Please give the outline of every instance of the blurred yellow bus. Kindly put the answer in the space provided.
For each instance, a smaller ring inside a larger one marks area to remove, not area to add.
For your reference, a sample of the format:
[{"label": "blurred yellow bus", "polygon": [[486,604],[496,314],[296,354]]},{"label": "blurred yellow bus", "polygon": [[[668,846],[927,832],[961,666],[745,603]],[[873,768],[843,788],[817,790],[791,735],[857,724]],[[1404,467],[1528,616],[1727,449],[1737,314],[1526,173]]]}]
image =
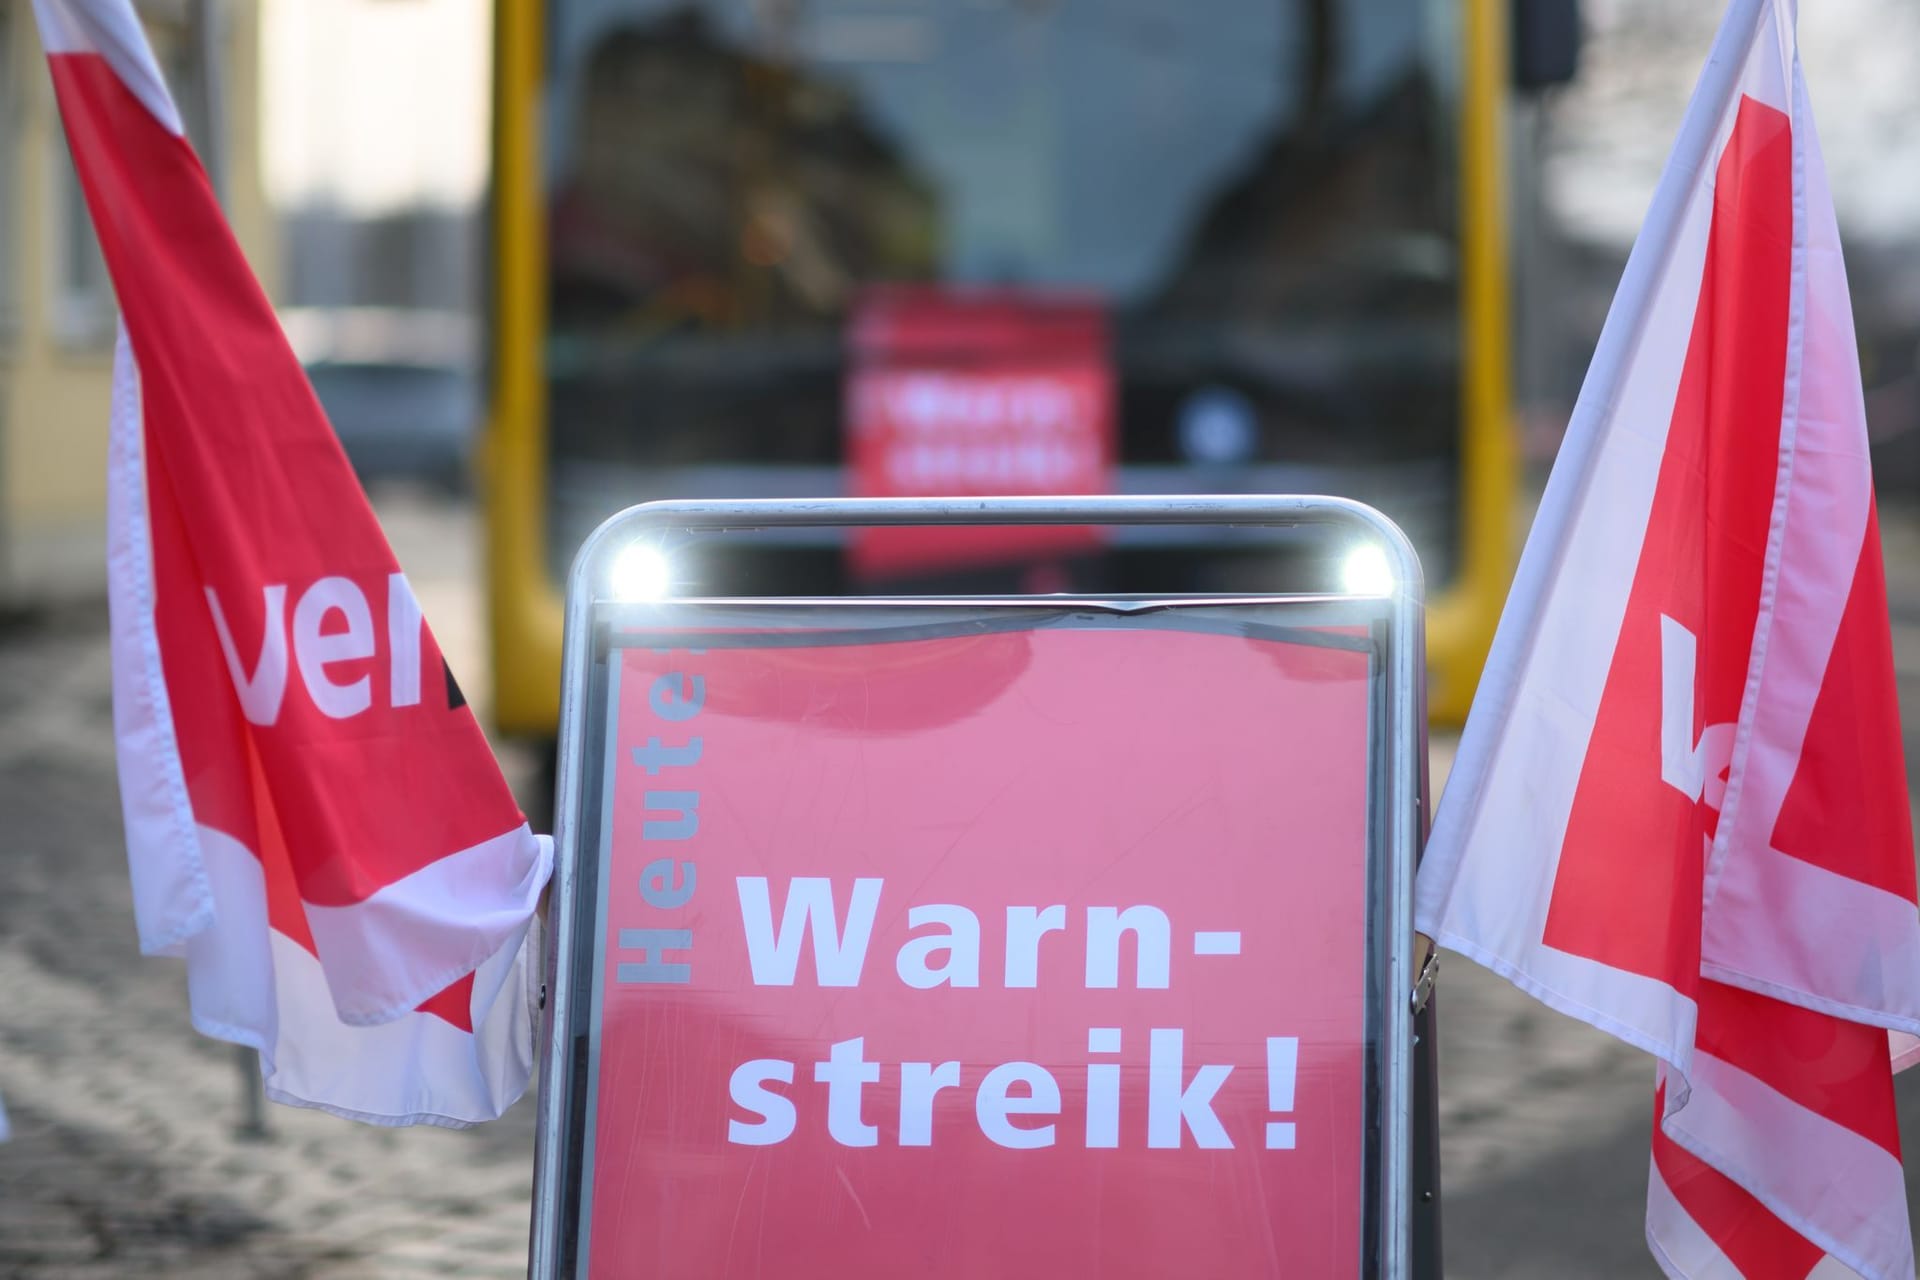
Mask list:
[{"label": "blurred yellow bus", "polygon": [[[1069,297],[1098,314],[1098,360],[1110,390],[1106,484],[1122,492],[1334,492],[1374,503],[1403,525],[1428,572],[1432,712],[1443,722],[1464,715],[1510,576],[1518,461],[1509,403],[1504,112],[1515,71],[1510,19],[1565,0],[1253,0],[497,0],[488,423],[483,453],[494,716],[504,733],[551,737],[557,720],[564,574],[579,540],[613,510],[657,497],[828,496],[849,491],[851,337],[886,286],[912,286],[933,299]],[[1272,549],[1225,533],[1215,543],[1129,538],[1063,557],[1057,547],[1007,551],[969,585],[1254,590],[1276,587]],[[699,593],[842,593],[868,589],[842,540],[771,545],[700,569]]]}]

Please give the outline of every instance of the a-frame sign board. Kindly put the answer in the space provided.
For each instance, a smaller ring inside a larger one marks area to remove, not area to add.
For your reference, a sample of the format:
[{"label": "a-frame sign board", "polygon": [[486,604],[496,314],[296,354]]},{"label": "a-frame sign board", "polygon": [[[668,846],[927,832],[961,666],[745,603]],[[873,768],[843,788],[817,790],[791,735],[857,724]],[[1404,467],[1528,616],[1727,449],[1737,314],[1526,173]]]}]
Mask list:
[{"label": "a-frame sign board", "polygon": [[[582,551],[570,583],[548,1006],[531,1267],[538,1277],[1424,1277],[1438,1275],[1437,1171],[1432,1142],[1430,1031],[1416,1035],[1409,886],[1427,820],[1419,564],[1394,527],[1369,509],[1334,498],[1262,497],[655,503],[609,520]],[[1379,593],[1295,596],[768,599],[633,598],[636,557],[645,570],[745,530],[876,524],[1302,525],[1376,551],[1393,578]]]}]

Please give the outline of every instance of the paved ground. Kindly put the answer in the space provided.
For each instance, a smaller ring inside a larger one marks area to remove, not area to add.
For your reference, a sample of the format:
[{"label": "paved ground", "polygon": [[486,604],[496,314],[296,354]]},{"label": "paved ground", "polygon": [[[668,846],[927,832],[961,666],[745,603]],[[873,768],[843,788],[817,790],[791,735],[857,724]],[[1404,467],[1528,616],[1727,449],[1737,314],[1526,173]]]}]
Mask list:
[{"label": "paved ground", "polygon": [[[265,1138],[244,1138],[235,1050],[191,1034],[178,967],[136,955],[110,756],[104,609],[0,626],[0,813],[6,840],[0,896],[0,1091],[12,1117],[13,1141],[0,1146],[0,1278],[159,1276],[339,1279],[442,1274],[507,1276],[523,1272],[533,1125],[527,1101],[499,1123],[469,1132],[373,1130],[313,1113],[270,1107]],[[1442,977],[1443,1138],[1448,1272],[1458,1280],[1654,1275],[1640,1238],[1652,1067],[1644,1057],[1538,1006],[1456,958]],[[473,672],[481,659],[468,522],[460,509],[404,496],[382,501],[391,536],[457,669]],[[1920,721],[1920,512],[1888,512],[1887,539],[1908,724]],[[1920,1071],[1902,1096],[1920,1139]],[[508,758],[510,776],[530,777],[525,759]],[[1909,729],[1908,759],[1920,761],[1920,735]]]}]

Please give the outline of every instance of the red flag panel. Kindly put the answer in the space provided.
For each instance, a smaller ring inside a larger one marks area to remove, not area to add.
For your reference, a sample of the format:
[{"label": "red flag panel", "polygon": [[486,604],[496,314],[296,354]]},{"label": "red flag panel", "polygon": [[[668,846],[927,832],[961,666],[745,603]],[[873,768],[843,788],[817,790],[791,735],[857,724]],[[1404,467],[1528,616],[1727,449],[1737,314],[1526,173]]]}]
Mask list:
[{"label": "red flag panel", "polygon": [[[116,421],[140,433],[139,457],[113,484],[138,486],[136,543],[151,572],[129,599],[115,598],[115,632],[150,628],[165,688],[149,695],[166,721],[132,750],[178,756],[189,859],[214,831],[259,864],[258,901],[226,901],[213,921],[214,945],[262,962],[267,941],[247,933],[253,919],[322,962],[333,1010],[286,1006],[293,978],[268,984],[279,1010],[258,1003],[259,977],[202,966],[194,981],[223,1035],[261,1046],[264,1064],[291,1040],[335,1034],[336,1014],[362,1021],[388,1021],[451,977],[419,1007],[460,1032],[475,1031],[472,969],[514,933],[510,908],[532,908],[529,868],[539,855],[469,709],[449,702],[445,663],[363,493],[220,209],[190,144],[164,122],[164,90],[154,80],[140,97],[121,75],[145,58],[131,11],[110,4],[64,13],[49,63],[68,137],[122,311],[138,377],[117,390]],[[440,1104],[406,1079],[421,1063],[396,1058],[389,1097],[350,1084],[351,1073],[316,1050],[301,1060],[324,1084],[268,1072],[287,1097],[387,1117]],[[477,849],[488,855],[430,887],[344,924],[336,912],[325,957],[311,909],[360,905],[446,857]],[[181,855],[130,829],[138,897],[139,862]],[[217,875],[195,859],[193,874],[204,896]]]},{"label": "red flag panel", "polygon": [[1898,705],[1887,693],[1896,688],[1877,513],[1871,507],[1860,559],[1794,775],[1773,834],[1775,849],[1913,901],[1916,895],[1916,869]]},{"label": "red flag panel", "polygon": [[56,55],[49,59],[78,164],[139,365],[154,570],[154,610],[177,740],[197,820],[260,852],[262,817],[246,760],[251,752],[268,782],[300,898],[315,905],[350,905],[445,856],[511,831],[522,822],[469,710],[447,705],[442,657],[403,584],[382,532],[261,291],[216,207],[202,170],[185,140],[165,129],[98,55]]},{"label": "red flag panel", "polygon": [[1652,1146],[1654,1167],[1682,1209],[1736,1267],[1745,1280],[1804,1280],[1825,1255],[1824,1251],[1791,1229],[1754,1197],[1718,1171],[1668,1138],[1657,1123],[1665,1105],[1665,1087],[1656,1092]]},{"label": "red flag panel", "polygon": [[[1699,980],[1702,871],[1747,675],[1775,488],[1785,368],[1792,216],[1792,155],[1787,116],[1750,98],[1743,101],[1720,164],[1706,262],[1694,324],[1639,563],[1569,819],[1544,935],[1546,944],[1692,991]],[[1700,791],[1691,796],[1663,776],[1663,733],[1700,758]],[[1665,709],[1678,676],[1676,642],[1692,674],[1690,722],[1674,724]]]}]

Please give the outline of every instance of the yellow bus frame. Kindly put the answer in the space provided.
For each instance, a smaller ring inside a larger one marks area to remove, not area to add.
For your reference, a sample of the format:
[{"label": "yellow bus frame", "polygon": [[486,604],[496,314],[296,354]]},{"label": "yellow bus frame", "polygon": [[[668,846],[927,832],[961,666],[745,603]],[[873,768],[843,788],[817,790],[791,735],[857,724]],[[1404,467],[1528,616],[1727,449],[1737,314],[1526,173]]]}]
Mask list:
[{"label": "yellow bus frame", "polygon": [[[480,454],[486,533],[486,592],[492,655],[492,719],[503,733],[550,738],[556,731],[560,695],[563,609],[560,589],[547,570],[545,505],[547,460],[543,349],[547,298],[540,153],[543,50],[542,0],[498,0],[496,8],[491,232],[493,249],[490,406]],[[1447,589],[1428,597],[1429,710],[1435,722],[1454,725],[1464,719],[1514,567],[1518,457],[1510,402],[1505,104],[1508,75],[1506,0],[1461,0],[1464,80],[1460,101],[1460,188],[1462,237],[1463,413],[1460,571]]]}]

